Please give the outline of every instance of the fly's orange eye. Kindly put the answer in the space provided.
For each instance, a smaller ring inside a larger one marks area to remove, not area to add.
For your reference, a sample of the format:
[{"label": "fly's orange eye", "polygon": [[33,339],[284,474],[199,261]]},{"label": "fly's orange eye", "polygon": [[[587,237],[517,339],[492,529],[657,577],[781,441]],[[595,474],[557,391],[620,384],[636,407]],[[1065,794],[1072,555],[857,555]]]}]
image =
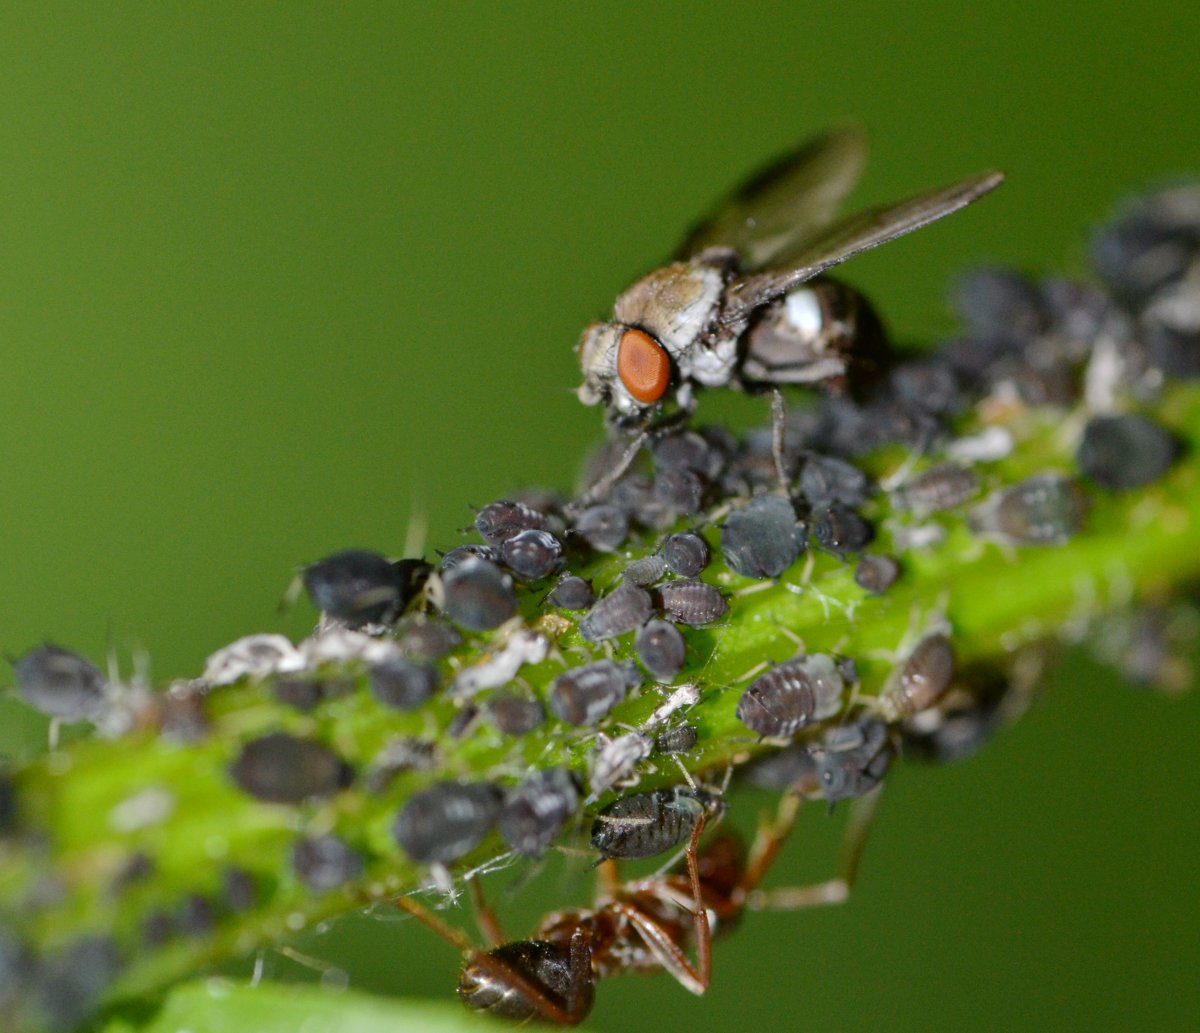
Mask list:
[{"label": "fly's orange eye", "polygon": [[666,392],[670,379],[670,362],[666,351],[649,335],[641,330],[629,329],[622,336],[618,348],[617,371],[621,381],[632,397],[643,404],[649,404],[659,401]]}]

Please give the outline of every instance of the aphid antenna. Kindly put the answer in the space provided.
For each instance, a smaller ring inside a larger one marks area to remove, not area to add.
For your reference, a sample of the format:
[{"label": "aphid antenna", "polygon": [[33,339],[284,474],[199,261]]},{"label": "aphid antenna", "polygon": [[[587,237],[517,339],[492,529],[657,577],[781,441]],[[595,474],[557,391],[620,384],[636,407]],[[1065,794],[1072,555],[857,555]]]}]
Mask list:
[{"label": "aphid antenna", "polygon": [[924,442],[910,450],[902,462],[891,473],[880,479],[879,486],[883,491],[890,493],[894,491],[907,481],[918,462],[925,455]]},{"label": "aphid antenna", "polygon": [[252,989],[258,986],[261,982],[263,978],[265,969],[265,949],[261,948],[255,952],[254,962],[251,975],[248,982],[248,987]]},{"label": "aphid antenna", "polygon": [[276,607],[276,614],[284,614],[295,604],[303,590],[303,564],[295,570],[285,588]]},{"label": "aphid antenna", "polygon": [[686,783],[693,792],[698,788],[697,784],[679,756],[675,753],[672,757],[679,769]]}]

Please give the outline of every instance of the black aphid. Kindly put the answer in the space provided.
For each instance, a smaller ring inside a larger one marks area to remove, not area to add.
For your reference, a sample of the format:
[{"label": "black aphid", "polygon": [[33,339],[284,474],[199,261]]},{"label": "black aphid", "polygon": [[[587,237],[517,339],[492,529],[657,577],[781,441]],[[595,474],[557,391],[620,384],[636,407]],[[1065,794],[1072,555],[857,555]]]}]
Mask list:
[{"label": "black aphid", "polygon": [[292,850],[292,868],[302,883],[314,892],[323,892],[337,888],[359,875],[363,868],[363,857],[350,847],[338,836],[328,834],[314,837],[306,837],[297,841]]},{"label": "black aphid", "polygon": [[380,554],[367,550],[351,549],[340,552],[309,565],[303,570],[302,581],[314,605],[323,612],[355,628],[368,623],[393,622],[420,589],[433,567],[420,560],[403,560],[393,563]]},{"label": "black aphid", "polygon": [[353,774],[352,769],[327,746],[277,731],[245,743],[230,770],[233,779],[247,793],[261,801],[275,803],[297,804],[311,797],[329,796],[350,785]]},{"label": "black aphid", "polygon": [[439,753],[436,743],[430,740],[413,737],[402,737],[388,742],[373,759],[365,774],[364,782],[368,792],[379,794],[386,790],[396,776],[405,772],[432,770],[439,761]]},{"label": "black aphid", "polygon": [[880,701],[885,715],[890,720],[906,717],[923,711],[934,705],[946,691],[949,686],[955,670],[955,658],[952,643],[945,634],[938,632],[923,637],[896,674],[892,684],[886,689]]},{"label": "black aphid", "polygon": [[694,532],[679,532],[668,537],[662,546],[662,554],[667,566],[672,572],[685,577],[696,577],[706,568],[710,560],[710,551],[706,540]]},{"label": "black aphid", "polygon": [[686,656],[686,643],[679,629],[672,623],[662,620],[652,620],[638,630],[633,645],[642,664],[658,681],[671,681],[682,667]]},{"label": "black aphid", "polygon": [[176,934],[176,925],[175,918],[165,910],[159,909],[150,912],[141,923],[141,937],[144,944],[149,947],[158,947]]},{"label": "black aphid", "polygon": [[579,622],[579,633],[585,640],[593,642],[616,637],[642,625],[651,617],[653,607],[650,596],[645,590],[635,585],[623,582],[607,595],[599,599]]},{"label": "black aphid", "polygon": [[258,887],[256,877],[250,872],[240,867],[228,867],[224,874],[224,903],[233,912],[242,912],[251,909],[258,899]]},{"label": "black aphid", "polygon": [[610,660],[603,660],[573,668],[556,677],[550,688],[549,705],[551,711],[556,717],[573,725],[595,725],[625,698],[627,690],[640,679],[626,667]]},{"label": "black aphid", "polygon": [[1087,497],[1075,480],[1055,473],[1042,473],[993,493],[969,513],[968,523],[974,533],[990,537],[1007,544],[1042,545],[1063,544],[1082,529],[1088,507]]},{"label": "black aphid", "polygon": [[839,503],[835,503],[829,507],[815,511],[811,519],[811,532],[814,543],[823,550],[844,559],[847,554],[860,552],[872,540],[874,532],[870,524],[855,511]]},{"label": "black aphid", "polygon": [[507,735],[516,736],[524,735],[538,727],[545,721],[545,708],[538,700],[509,693],[501,693],[494,696],[486,702],[485,709],[489,718],[500,732]]},{"label": "black aphid", "polygon": [[540,856],[574,813],[579,797],[579,787],[574,774],[563,768],[552,768],[532,773],[521,781],[506,797],[498,821],[500,835],[509,848],[525,856],[534,857]]},{"label": "black aphid", "polygon": [[401,710],[413,710],[426,702],[436,693],[440,678],[437,668],[430,664],[399,657],[382,663],[372,665],[369,670],[369,683],[373,695],[383,705]]},{"label": "black aphid", "polygon": [[212,902],[200,893],[191,893],[186,895],[179,909],[179,929],[184,935],[199,938],[211,934],[216,925],[216,915]]},{"label": "black aphid", "polygon": [[651,451],[656,471],[679,470],[691,471],[707,481],[713,481],[720,475],[725,463],[723,451],[699,432],[692,430],[685,430],[661,437],[653,441]]},{"label": "black aphid", "polygon": [[562,543],[549,531],[537,529],[523,531],[504,541],[500,547],[500,559],[521,581],[535,581],[547,577],[561,569],[565,561]]},{"label": "black aphid", "polygon": [[743,724],[760,735],[773,738],[785,738],[806,725],[830,717],[840,709],[844,683],[833,659],[821,653],[782,662],[755,679],[745,691],[737,704],[736,715]]},{"label": "black aphid", "polygon": [[721,799],[709,792],[688,787],[678,787],[628,796],[605,807],[598,814],[592,827],[591,842],[603,858],[634,859],[652,857],[679,845],[689,838],[700,821],[719,814],[723,806]]},{"label": "black aphid", "polygon": [[501,808],[501,794],[498,788],[488,783],[470,783],[442,781],[414,794],[399,811],[393,823],[392,832],[397,842],[415,862],[451,862],[468,853],[481,842],[495,824]]},{"label": "black aphid", "polygon": [[473,702],[467,702],[457,710],[445,730],[447,736],[451,738],[463,738],[473,731],[480,716],[480,707]]},{"label": "black aphid", "polygon": [[807,797],[814,795],[820,787],[819,767],[817,758],[808,744],[793,744],[770,752],[752,761],[741,771],[741,775],[754,786],[765,789],[790,792]]},{"label": "black aphid", "polygon": [[585,509],[576,520],[573,529],[575,534],[582,539],[595,551],[610,552],[618,548],[629,536],[629,519],[627,511],[612,504],[600,504]]},{"label": "black aphid", "polygon": [[816,754],[818,765],[817,773],[822,795],[830,804],[864,795],[880,783],[887,771],[895,754],[887,724],[872,717],[863,717],[851,724],[828,729]]},{"label": "black aphid", "polygon": [[653,487],[654,498],[661,504],[668,513],[689,515],[699,512],[703,504],[705,482],[693,471],[685,469],[669,469],[660,471],[654,478]]},{"label": "black aphid", "polygon": [[36,977],[38,995],[43,1010],[52,1029],[71,1029],[82,1023],[93,1010],[120,970],[121,960],[117,946],[113,939],[106,936],[95,935],[81,937],[69,943],[55,954],[41,959]]},{"label": "black aphid", "polygon": [[467,543],[450,550],[441,557],[439,569],[442,573],[452,569],[468,559],[474,558],[483,559],[496,564],[500,559],[500,554],[498,549],[486,544]]},{"label": "black aphid", "polygon": [[440,659],[461,644],[461,635],[450,625],[439,620],[427,619],[413,619],[403,626],[398,637],[398,644],[403,651],[410,656],[428,661],[434,661]]},{"label": "black aphid", "polygon": [[698,730],[695,725],[687,724],[682,724],[661,733],[655,739],[655,748],[658,753],[665,754],[673,754],[684,753],[692,749],[698,741]]},{"label": "black aphid", "polygon": [[956,463],[943,463],[930,468],[911,478],[897,488],[892,494],[892,501],[897,508],[910,510],[919,516],[955,508],[974,497],[980,488],[978,478],[972,470]]},{"label": "black aphid", "polygon": [[498,501],[485,506],[478,511],[474,524],[476,529],[489,545],[496,546],[526,530],[547,530],[547,519],[545,515],[521,503],[512,501]]},{"label": "black aphid", "polygon": [[547,601],[550,605],[560,608],[571,610],[581,610],[586,609],[594,603],[596,598],[590,584],[582,578],[575,575],[567,575],[562,577],[547,597]]},{"label": "black aphid", "polygon": [[756,496],[743,507],[730,513],[721,527],[721,548],[727,565],[738,574],[752,578],[776,578],[795,561],[805,547],[805,530],[797,518],[790,500],[779,496]]},{"label": "black aphid", "polygon": [[1017,272],[1002,268],[980,268],[960,276],[952,288],[950,301],[965,325],[968,336],[981,341],[1018,344],[1034,339],[1045,326],[1046,317],[1040,292],[1032,282]]},{"label": "black aphid", "polygon": [[1137,306],[1167,285],[1183,277],[1191,267],[1200,247],[1200,227],[1196,226],[1197,188],[1194,184],[1184,184],[1139,197],[1125,203],[1115,219],[1095,232],[1092,238],[1090,252],[1094,268],[1110,289],[1125,301]]},{"label": "black aphid", "polygon": [[104,677],[94,665],[79,655],[54,645],[47,644],[30,650],[13,663],[17,693],[24,702],[45,715],[68,721],[94,719],[102,714],[106,705],[107,689]]},{"label": "black aphid", "polygon": [[878,595],[886,591],[897,579],[900,573],[900,565],[896,559],[888,555],[872,554],[861,557],[855,569],[854,580],[857,585],[869,593]]},{"label": "black aphid", "polygon": [[356,683],[351,679],[331,679],[300,675],[287,675],[271,681],[271,691],[278,702],[302,712],[309,712],[323,701],[348,694]]},{"label": "black aphid", "polygon": [[888,379],[892,394],[905,405],[925,408],[928,412],[951,415],[960,412],[967,403],[960,376],[943,357],[936,356],[926,359],[906,362],[895,368]]},{"label": "black aphid", "polygon": [[494,629],[517,612],[517,601],[511,577],[494,564],[484,559],[469,558],[442,574],[443,607],[447,615],[457,623],[471,630],[480,631]]},{"label": "black aphid", "polygon": [[666,569],[666,560],[661,556],[656,554],[643,557],[630,561],[626,566],[623,572],[623,578],[626,582],[643,587],[652,585],[662,577]]},{"label": "black aphid", "polygon": [[848,506],[859,506],[865,502],[871,492],[871,483],[867,475],[853,464],[837,458],[813,453],[808,453],[800,477],[800,490],[808,504],[815,508],[827,507],[835,503],[841,503]]},{"label": "black aphid", "polygon": [[0,764],[0,838],[12,832],[16,826],[17,809],[15,788],[8,772]]},{"label": "black aphid", "polygon": [[1166,473],[1179,454],[1179,444],[1170,432],[1149,418],[1134,413],[1116,416],[1097,416],[1088,422],[1075,457],[1082,473],[1105,489],[1111,491],[1127,490],[1151,483]]}]

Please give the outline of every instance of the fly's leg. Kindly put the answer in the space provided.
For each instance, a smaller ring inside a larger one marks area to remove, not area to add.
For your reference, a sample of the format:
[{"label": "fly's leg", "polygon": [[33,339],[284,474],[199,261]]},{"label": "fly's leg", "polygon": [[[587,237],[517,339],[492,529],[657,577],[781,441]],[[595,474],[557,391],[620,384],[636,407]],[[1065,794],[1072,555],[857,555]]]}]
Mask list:
[{"label": "fly's leg", "polygon": [[790,498],[791,492],[790,480],[786,469],[785,450],[785,438],[786,420],[784,399],[782,393],[778,387],[772,387],[772,454],[777,475],[780,485]]}]

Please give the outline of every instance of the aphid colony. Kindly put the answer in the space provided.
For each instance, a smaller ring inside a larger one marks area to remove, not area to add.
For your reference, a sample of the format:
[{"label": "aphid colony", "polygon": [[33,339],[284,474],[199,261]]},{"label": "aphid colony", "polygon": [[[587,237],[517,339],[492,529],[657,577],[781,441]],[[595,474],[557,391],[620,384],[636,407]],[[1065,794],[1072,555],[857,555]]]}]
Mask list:
[{"label": "aphid colony", "polygon": [[[148,702],[122,700],[122,687],[85,659],[53,645],[37,646],[13,663],[18,696],[56,721],[98,723],[116,706],[185,744],[207,735],[206,700],[221,687],[262,685],[289,715],[318,716],[338,701],[369,693],[391,734],[369,758],[346,759],[336,737],[289,723],[245,735],[229,750],[226,783],[264,805],[308,810],[358,789],[396,803],[388,827],[398,855],[381,856],[352,825],[298,827],[286,860],[292,880],[313,894],[329,894],[401,855],[446,888],[447,866],[502,849],[532,859],[588,829],[603,881],[593,908],[550,913],[529,939],[502,943],[491,911],[480,913],[497,942],[484,951],[409,898],[397,902],[465,952],[460,994],[468,1006],[511,1018],[577,1023],[590,1010],[594,981],[623,971],[664,969],[697,994],[710,983],[710,939],[762,895],[759,887],[801,798],[870,802],[898,753],[952,760],[976,750],[1004,717],[1008,686],[1000,674],[959,667],[950,624],[935,613],[898,645],[886,678],[860,685],[854,657],[801,649],[729,685],[709,686],[704,674],[712,637],[737,616],[744,592],[778,581],[804,592],[805,564],[843,565],[864,602],[904,579],[908,550],[933,547],[954,526],[1007,550],[1058,546],[1086,527],[1089,491],[1125,492],[1162,478],[1181,453],[1175,435],[1138,409],[1171,377],[1200,377],[1199,188],[1190,188],[1191,207],[1169,193],[1141,200],[1095,238],[1094,259],[1109,291],[1059,279],[1037,284],[1007,270],[985,270],[962,278],[953,297],[966,331],[933,353],[901,360],[873,341],[868,375],[856,380],[853,336],[833,334],[839,290],[804,277],[779,290],[714,250],[720,219],[701,232],[693,260],[717,277],[703,304],[758,316],[750,324],[707,325],[664,361],[639,337],[654,338],[624,295],[615,322],[589,330],[583,353],[589,395],[637,418],[669,397],[689,411],[694,385],[831,381],[843,389],[743,435],[681,420],[641,424],[635,447],[618,435],[589,459],[577,498],[521,492],[475,511],[477,541],[458,545],[433,562],[347,549],[305,567],[300,578],[322,618],[313,635],[296,645],[281,635],[251,635],[211,655],[203,677]],[[783,792],[782,816],[744,853],[731,835],[701,841],[727,803],[688,763],[702,738],[704,702],[734,691],[747,762],[737,776]],[[992,465],[1014,447],[1005,414],[1038,406],[1083,410],[1074,462],[1001,484]],[[259,879],[233,868],[224,896],[195,894],[144,915],[144,944],[209,932],[230,912],[256,904]],[[129,950],[84,937],[55,956],[20,964],[36,995],[76,978],[73,1001],[94,1002]],[[995,183],[986,176],[877,214],[903,233],[970,201]],[[511,758],[486,779],[451,761],[456,742],[498,742]],[[622,883],[615,863],[683,850],[683,864],[655,876]],[[707,374],[703,352],[745,333],[754,340],[737,364]],[[21,835],[21,803],[0,771],[0,837]],[[846,162],[856,140],[831,136],[800,160]],[[883,478],[864,458],[888,445],[909,458]],[[805,357],[788,376],[783,339],[807,327]],[[9,942],[26,949],[0,925],[0,978]]]}]

